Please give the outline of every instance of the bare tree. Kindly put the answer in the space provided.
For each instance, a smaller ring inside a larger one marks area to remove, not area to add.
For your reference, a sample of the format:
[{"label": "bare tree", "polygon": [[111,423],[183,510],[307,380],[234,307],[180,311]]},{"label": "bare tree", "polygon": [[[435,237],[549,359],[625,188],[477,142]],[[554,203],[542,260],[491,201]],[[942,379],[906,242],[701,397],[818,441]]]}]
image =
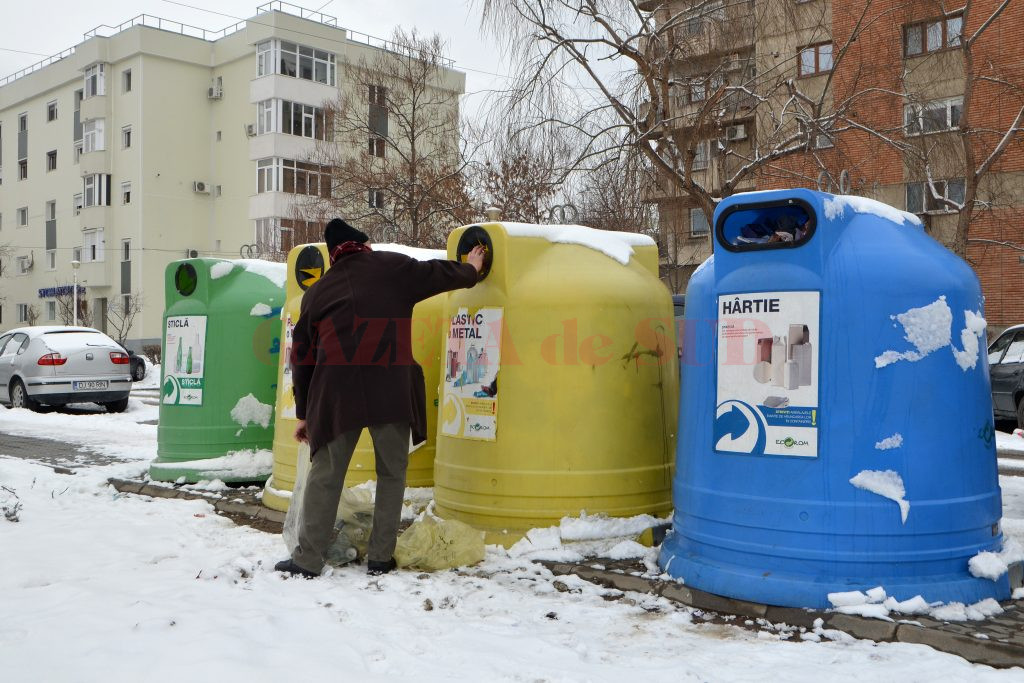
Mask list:
[{"label": "bare tree", "polygon": [[399,29],[393,35],[388,50],[376,50],[373,57],[343,66],[344,80],[352,90],[327,106],[326,119],[332,135],[319,143],[312,162],[329,171],[329,189],[307,197],[298,210],[309,223],[320,224],[333,215],[343,215],[363,228],[376,241],[398,241],[413,246],[440,247],[451,227],[471,220],[471,205],[465,185],[466,156],[460,148],[458,90],[438,36],[427,38]]},{"label": "bare tree", "polygon": [[27,306],[26,307],[26,321],[29,326],[34,326],[37,322],[40,316],[40,311],[38,305],[32,304]]},{"label": "bare tree", "polygon": [[[65,286],[58,288],[55,298],[57,318],[65,325],[74,325],[74,301],[73,288]],[[78,290],[78,325],[92,327],[92,315],[87,301],[83,296],[82,288]]]},{"label": "bare tree", "polygon": [[107,307],[107,319],[108,329],[115,334],[111,335],[123,346],[129,334],[135,319],[142,310],[144,302],[143,297],[137,294],[128,294],[120,297],[116,303]]},{"label": "bare tree", "polygon": [[561,169],[566,148],[552,146],[541,148],[534,146],[526,136],[500,138],[482,146],[481,158],[469,175],[477,211],[481,213],[486,208],[493,206],[501,209],[502,220],[539,223],[548,220],[558,197],[562,179]]}]

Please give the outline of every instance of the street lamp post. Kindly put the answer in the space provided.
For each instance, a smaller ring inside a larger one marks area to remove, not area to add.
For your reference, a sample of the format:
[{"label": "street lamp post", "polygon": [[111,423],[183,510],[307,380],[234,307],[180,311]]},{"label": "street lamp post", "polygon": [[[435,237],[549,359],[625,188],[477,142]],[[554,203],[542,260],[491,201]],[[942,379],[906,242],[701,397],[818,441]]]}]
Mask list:
[{"label": "street lamp post", "polygon": [[74,275],[73,296],[73,323],[77,328],[78,322],[78,270],[81,264],[79,260],[73,260],[71,263]]}]

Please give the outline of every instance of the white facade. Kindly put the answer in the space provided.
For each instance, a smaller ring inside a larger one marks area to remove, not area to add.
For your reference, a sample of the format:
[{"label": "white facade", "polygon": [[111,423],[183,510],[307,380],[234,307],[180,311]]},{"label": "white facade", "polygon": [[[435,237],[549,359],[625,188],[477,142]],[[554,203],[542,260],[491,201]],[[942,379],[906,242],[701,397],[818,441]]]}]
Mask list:
[{"label": "white facade", "polygon": [[[291,214],[298,174],[294,163],[310,156],[324,122],[317,122],[317,108],[345,93],[343,66],[384,48],[337,26],[333,18],[313,13],[315,20],[292,15],[300,8],[270,2],[251,19],[212,35],[198,31],[145,17],[109,36],[93,35],[47,66],[0,80],[0,247],[5,253],[0,284],[0,331],[24,325],[27,312],[38,312],[37,324],[54,323],[53,289],[73,284],[72,260],[79,260],[78,280],[94,315],[127,293],[142,296],[144,307],[127,338],[131,346],[160,342],[166,265],[195,251],[200,256],[237,258],[243,246],[256,244],[260,229],[277,229]],[[463,92],[464,74],[447,69],[445,86]],[[280,235],[262,235],[261,245],[280,243]]]}]

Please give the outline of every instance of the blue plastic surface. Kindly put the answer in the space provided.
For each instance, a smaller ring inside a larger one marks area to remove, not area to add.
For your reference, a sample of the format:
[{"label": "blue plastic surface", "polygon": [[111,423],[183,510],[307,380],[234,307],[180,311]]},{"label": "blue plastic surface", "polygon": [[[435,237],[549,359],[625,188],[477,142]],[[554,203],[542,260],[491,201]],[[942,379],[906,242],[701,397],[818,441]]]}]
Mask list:
[{"label": "blue plastic surface", "polygon": [[[971,576],[967,561],[978,552],[1002,548],[1001,507],[984,336],[969,328],[967,311],[983,315],[980,283],[967,264],[889,206],[800,189],[742,194],[723,200],[715,212],[716,254],[693,275],[687,291],[673,528],[663,544],[659,561],[664,570],[693,587],[720,595],[782,606],[829,607],[828,593],[882,587],[899,601],[920,595],[929,601],[972,603],[985,598],[1008,599],[1011,589],[1006,574],[996,581]],[[774,204],[807,223],[792,242],[733,246],[757,216],[771,222]],[[897,502],[849,481],[864,472],[895,472],[905,488],[906,520]],[[739,323],[728,323],[726,314],[759,299]],[[773,309],[766,324],[756,308]],[[947,326],[950,343],[939,346]],[[943,301],[952,317],[943,321]],[[787,336],[778,321],[792,325]],[[772,352],[787,354],[781,364]]]}]

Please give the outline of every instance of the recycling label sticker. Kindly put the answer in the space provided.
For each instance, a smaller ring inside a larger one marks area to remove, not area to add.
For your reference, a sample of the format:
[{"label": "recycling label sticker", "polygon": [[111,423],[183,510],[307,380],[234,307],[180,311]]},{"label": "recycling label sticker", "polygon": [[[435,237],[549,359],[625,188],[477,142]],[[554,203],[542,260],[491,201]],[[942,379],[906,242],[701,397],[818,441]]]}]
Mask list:
[{"label": "recycling label sticker", "polygon": [[818,436],[821,414],[819,405],[820,347],[820,291],[788,291],[719,295],[718,303],[717,344],[717,397],[713,433],[715,451],[734,453],[812,457],[818,456]]},{"label": "recycling label sticker", "polygon": [[163,360],[164,378],[162,385],[162,403],[169,405],[182,405],[201,406],[203,402],[205,359],[205,341],[207,321],[207,316],[168,316],[165,321],[164,352]]}]

